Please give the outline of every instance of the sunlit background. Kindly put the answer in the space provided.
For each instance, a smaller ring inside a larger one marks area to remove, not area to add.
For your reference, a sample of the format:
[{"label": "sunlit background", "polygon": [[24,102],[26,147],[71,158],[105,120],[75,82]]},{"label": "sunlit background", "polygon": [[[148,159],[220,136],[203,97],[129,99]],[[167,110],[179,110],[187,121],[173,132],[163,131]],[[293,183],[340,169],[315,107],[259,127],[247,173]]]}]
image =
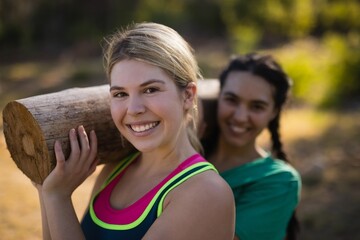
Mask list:
[{"label": "sunlit background", "polygon": [[[280,63],[293,80],[292,99],[282,121],[283,142],[293,164],[300,172],[303,178],[302,200],[297,211],[302,226],[300,239],[360,239],[360,174],[360,2],[356,0],[207,0],[138,0],[126,1],[104,0],[60,0],[56,1],[40,0],[0,0],[0,111],[10,101],[36,95],[62,90],[68,88],[107,84],[102,66],[101,45],[103,37],[132,22],[151,21],[162,23],[175,29],[194,47],[195,54],[205,78],[217,78],[231,55],[255,51],[272,54]],[[37,194],[30,182],[16,166],[10,157],[1,130],[0,135],[0,239],[41,239],[41,224]],[[88,195],[94,175],[74,193],[75,205],[80,218],[88,200]],[[262,139],[266,147],[267,139],[266,133]],[[2,131],[2,119],[0,125]]]}]

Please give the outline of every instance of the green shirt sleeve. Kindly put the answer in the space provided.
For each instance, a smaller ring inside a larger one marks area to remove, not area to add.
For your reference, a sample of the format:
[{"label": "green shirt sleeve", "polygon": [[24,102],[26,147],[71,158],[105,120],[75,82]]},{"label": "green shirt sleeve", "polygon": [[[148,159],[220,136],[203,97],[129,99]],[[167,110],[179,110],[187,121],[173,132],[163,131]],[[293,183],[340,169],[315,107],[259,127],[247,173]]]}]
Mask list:
[{"label": "green shirt sleeve", "polygon": [[264,158],[239,167],[223,173],[224,178],[230,185],[234,194],[236,206],[236,235],[242,240],[257,240],[264,239],[271,240],[284,239],[288,222],[299,201],[300,183],[300,177],[294,168],[281,161]]}]

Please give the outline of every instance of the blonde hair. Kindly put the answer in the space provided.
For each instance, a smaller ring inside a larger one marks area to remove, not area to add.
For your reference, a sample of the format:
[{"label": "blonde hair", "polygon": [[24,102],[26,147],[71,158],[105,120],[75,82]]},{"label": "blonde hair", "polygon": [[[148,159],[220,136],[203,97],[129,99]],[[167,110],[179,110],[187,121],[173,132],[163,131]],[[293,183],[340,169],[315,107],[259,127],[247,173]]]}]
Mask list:
[{"label": "blonde hair", "polygon": [[[110,82],[110,76],[113,66],[120,61],[127,59],[139,60],[158,67],[164,70],[174,81],[179,90],[182,91],[187,87],[189,83],[196,83],[198,79],[202,79],[197,63],[193,54],[193,50],[189,44],[173,29],[164,25],[155,23],[148,23],[138,23],[130,25],[127,28],[117,32],[105,39],[104,54],[104,66],[107,77]],[[197,101],[197,97],[194,95],[194,107],[188,113],[188,121],[187,134],[192,145],[197,151],[202,152],[202,147],[196,133],[197,122],[198,118]]]}]

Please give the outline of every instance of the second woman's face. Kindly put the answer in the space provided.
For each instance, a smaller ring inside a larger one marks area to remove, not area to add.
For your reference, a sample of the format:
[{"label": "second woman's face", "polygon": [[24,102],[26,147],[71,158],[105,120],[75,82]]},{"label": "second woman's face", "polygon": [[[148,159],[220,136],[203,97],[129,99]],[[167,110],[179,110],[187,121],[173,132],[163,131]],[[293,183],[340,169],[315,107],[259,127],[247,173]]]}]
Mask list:
[{"label": "second woman's face", "polygon": [[245,71],[234,71],[229,73],[220,95],[218,105],[218,120],[221,131],[221,136],[226,143],[236,147],[254,146],[256,138],[261,132],[275,116],[276,112],[274,108],[273,91],[274,91],[273,87],[262,78]]},{"label": "second woman's face", "polygon": [[172,148],[178,139],[179,133],[184,127],[184,106],[182,98],[174,82],[161,68],[142,62],[134,60],[123,60],[114,65],[110,76],[111,80],[110,95],[111,93],[111,113],[115,124],[123,136],[127,139],[140,151],[145,152],[168,147]]}]

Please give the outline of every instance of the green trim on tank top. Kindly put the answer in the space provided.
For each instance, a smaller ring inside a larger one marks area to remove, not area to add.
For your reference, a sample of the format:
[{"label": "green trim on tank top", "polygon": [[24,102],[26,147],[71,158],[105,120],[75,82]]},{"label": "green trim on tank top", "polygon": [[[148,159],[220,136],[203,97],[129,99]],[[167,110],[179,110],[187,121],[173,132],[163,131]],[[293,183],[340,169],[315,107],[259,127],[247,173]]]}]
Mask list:
[{"label": "green trim on tank top", "polygon": [[157,214],[158,218],[161,214],[163,210],[163,205],[165,198],[170,191],[179,185],[193,176],[199,173],[204,172],[208,170],[214,170],[217,174],[218,172],[213,165],[209,165],[205,167],[198,170],[194,172],[182,179],[171,187],[171,188],[166,191],[160,201],[159,204],[157,212]]},{"label": "green trim on tank top", "polygon": [[122,161],[118,164],[110,174],[102,185],[100,189],[97,193],[96,195],[101,191],[117,176],[119,172],[123,171],[123,169],[124,169],[140,155],[140,152],[136,152],[128,156]]},{"label": "green trim on tank top", "polygon": [[[209,170],[214,170],[217,172],[215,168],[210,163],[206,162],[201,162],[193,165],[180,172],[174,176],[167,182],[162,186],[152,199],[144,211],[140,216],[140,217],[133,222],[128,224],[119,225],[115,224],[110,224],[102,221],[98,219],[94,211],[93,205],[96,195],[92,198],[89,209],[90,215],[94,222],[94,223],[103,228],[113,230],[126,230],[134,228],[141,224],[143,221],[145,219],[157,200],[158,200],[159,196],[163,191],[166,188],[180,177],[185,174],[186,174],[196,168],[201,168],[195,171],[179,181],[180,182],[175,184],[177,187],[181,183],[188,179],[192,176],[198,173]],[[163,206],[163,202],[165,198],[163,195],[159,204],[159,205]],[[175,186],[174,186],[167,190],[164,195],[168,194]],[[158,216],[161,214],[162,210],[157,209]]]}]

